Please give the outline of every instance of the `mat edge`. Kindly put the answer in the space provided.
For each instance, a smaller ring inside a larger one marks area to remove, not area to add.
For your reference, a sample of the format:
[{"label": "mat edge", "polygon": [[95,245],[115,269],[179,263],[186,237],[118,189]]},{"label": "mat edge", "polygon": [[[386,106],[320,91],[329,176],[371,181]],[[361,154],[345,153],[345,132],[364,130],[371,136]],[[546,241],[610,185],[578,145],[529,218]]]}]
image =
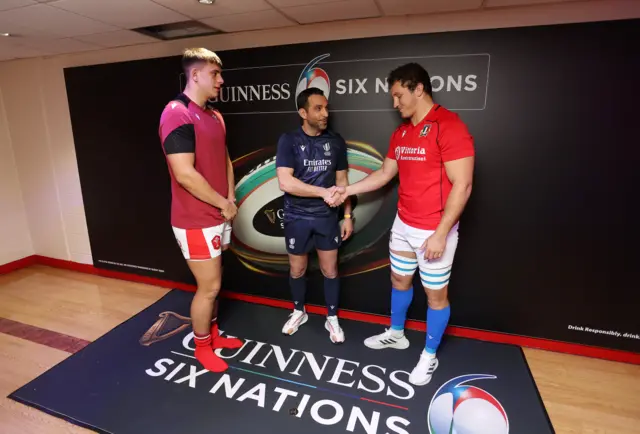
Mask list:
[{"label": "mat edge", "polygon": [[[26,406],[30,407],[54,417],[67,422],[75,426],[78,426],[95,432],[99,434],[115,434],[113,433],[75,419],[41,405],[36,404],[28,400],[16,396],[14,392],[5,397]],[[29,381],[25,386],[30,383]]]},{"label": "mat edge", "polygon": [[48,368],[46,370],[12,392],[7,398],[14,396],[21,390],[45,374],[59,365],[74,357],[80,357],[85,350],[91,345],[99,342],[103,339],[111,332],[123,326],[127,323],[134,320],[135,317],[147,309],[158,303],[169,296],[173,292],[179,290],[175,289],[169,291],[156,300],[152,303],[135,313],[130,317],[110,329],[93,341],[90,341],[88,345],[73,353],[69,353],[69,356]]},{"label": "mat edge", "polygon": [[[579,356],[601,359],[610,361],[640,365],[640,354],[629,351],[593,346],[570,342],[552,340],[545,338],[531,337],[499,332],[452,326],[448,328],[445,334],[496,343],[506,343],[517,346]],[[117,271],[101,269],[92,265],[38,255],[32,255],[7,264],[0,266],[1,275],[34,265],[41,265],[126,281],[148,284],[165,288],[185,290],[191,292],[195,292],[195,286],[161,279]],[[347,314],[344,318],[373,323],[386,324],[390,321],[389,317],[380,315],[360,313],[353,311],[341,311]],[[229,292],[222,290],[221,297],[240,299],[244,297],[254,298],[256,303],[271,305],[276,302],[278,307],[289,306],[286,301]],[[426,322],[422,321],[411,320],[407,322],[407,328],[424,331]],[[310,306],[310,309],[316,309],[320,311],[325,308],[318,306]],[[359,318],[348,318],[348,312]]]},{"label": "mat edge", "polygon": [[526,356],[522,347],[519,347],[519,352],[521,356],[527,371],[530,380],[533,386],[540,405],[544,411],[544,414],[547,421],[551,430],[551,434],[556,434],[555,427],[554,427],[549,414],[534,377],[529,364]]}]

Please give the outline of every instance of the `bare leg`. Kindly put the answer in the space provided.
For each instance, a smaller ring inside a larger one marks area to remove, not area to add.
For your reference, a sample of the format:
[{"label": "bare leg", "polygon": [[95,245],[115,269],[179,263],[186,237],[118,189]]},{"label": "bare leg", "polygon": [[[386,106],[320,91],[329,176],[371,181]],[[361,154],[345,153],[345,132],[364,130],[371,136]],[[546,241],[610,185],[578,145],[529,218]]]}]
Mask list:
[{"label": "bare leg", "polygon": [[194,342],[196,347],[195,354],[197,360],[202,364],[204,368],[214,372],[223,372],[229,367],[223,360],[214,354],[212,345],[213,341],[211,334],[211,324],[214,302],[219,292],[221,283],[221,256],[215,258],[204,261],[188,261],[188,265],[197,282],[197,289],[191,305],[191,313],[194,335]]},{"label": "bare leg", "polygon": [[221,257],[219,257],[204,261],[188,261],[189,267],[197,282],[197,290],[191,306],[191,315],[194,331],[197,335],[204,336],[210,333],[211,322],[213,315],[214,303],[220,290],[221,282]]}]

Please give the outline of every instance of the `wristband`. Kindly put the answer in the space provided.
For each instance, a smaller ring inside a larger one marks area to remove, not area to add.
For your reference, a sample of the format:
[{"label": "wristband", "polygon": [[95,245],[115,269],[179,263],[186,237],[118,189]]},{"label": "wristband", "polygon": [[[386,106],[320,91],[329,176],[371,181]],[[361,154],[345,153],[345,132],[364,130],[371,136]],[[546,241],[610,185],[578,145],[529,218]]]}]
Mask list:
[{"label": "wristband", "polygon": [[344,218],[346,219],[350,219],[351,217],[351,215],[349,214],[344,214]]}]

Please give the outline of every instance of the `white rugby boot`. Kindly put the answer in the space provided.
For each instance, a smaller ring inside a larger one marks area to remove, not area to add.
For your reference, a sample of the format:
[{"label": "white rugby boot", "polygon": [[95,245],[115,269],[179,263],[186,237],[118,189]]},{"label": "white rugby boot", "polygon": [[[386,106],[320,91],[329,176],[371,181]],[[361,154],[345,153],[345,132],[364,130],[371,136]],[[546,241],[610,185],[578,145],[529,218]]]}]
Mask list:
[{"label": "white rugby boot", "polygon": [[375,349],[383,349],[388,348],[401,349],[405,349],[409,347],[409,342],[402,331],[398,331],[391,329],[385,329],[385,332],[365,339],[364,343],[368,348]]},{"label": "white rugby boot", "polygon": [[289,316],[289,318],[283,327],[282,333],[288,335],[292,335],[297,332],[300,326],[307,322],[308,316],[306,312],[298,310],[294,310]]},{"label": "white rugby boot", "polygon": [[339,323],[337,316],[327,316],[325,324],[325,329],[329,332],[330,336],[330,340],[335,344],[342,343],[345,341],[345,336],[343,331]]},{"label": "white rugby boot", "polygon": [[425,385],[429,383],[435,370],[436,370],[439,364],[438,360],[435,356],[435,354],[428,354],[424,349],[421,353],[419,361],[410,374],[409,378],[409,382],[414,385],[419,386]]}]

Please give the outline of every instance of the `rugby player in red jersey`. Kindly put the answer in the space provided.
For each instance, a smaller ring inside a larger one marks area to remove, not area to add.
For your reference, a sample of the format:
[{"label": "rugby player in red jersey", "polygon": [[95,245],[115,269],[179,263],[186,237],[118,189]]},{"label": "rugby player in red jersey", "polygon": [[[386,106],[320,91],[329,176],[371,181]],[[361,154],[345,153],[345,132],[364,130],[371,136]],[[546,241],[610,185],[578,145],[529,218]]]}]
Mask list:
[{"label": "rugby player in red jersey", "polygon": [[187,83],[184,91],[166,105],[160,118],[159,135],[168,165],[171,181],[172,202],[171,207],[171,222],[175,236],[189,267],[197,282],[197,289],[191,305],[191,316],[194,335],[196,359],[207,369],[214,372],[224,372],[229,366],[213,352],[215,348],[240,348],[242,344],[241,340],[219,337],[217,322],[212,322],[216,298],[220,290],[222,274],[221,253],[230,243],[231,223],[237,212],[234,195],[234,181],[233,170],[226,146],[226,133],[223,119],[220,113],[206,106],[209,100],[217,97],[223,84],[221,59],[214,53],[204,48],[184,50],[182,64]]},{"label": "rugby player in red jersey", "polygon": [[429,382],[438,365],[436,352],[449,321],[450,311],[447,290],[458,240],[459,219],[471,194],[475,156],[474,141],[466,126],[457,115],[433,101],[429,74],[420,64],[410,63],[394,69],[387,78],[394,106],[405,121],[392,135],[388,152],[382,167],[362,180],[338,191],[345,196],[377,190],[399,174],[399,196],[397,216],[391,230],[390,243],[391,281],[392,285],[391,306],[391,327],[381,334],[367,338],[364,342],[367,347],[375,349],[391,348],[406,349],[410,343],[404,335],[404,325],[408,308],[413,298],[413,276],[417,268],[428,299],[426,344],[408,380],[415,385],[423,385]]}]

